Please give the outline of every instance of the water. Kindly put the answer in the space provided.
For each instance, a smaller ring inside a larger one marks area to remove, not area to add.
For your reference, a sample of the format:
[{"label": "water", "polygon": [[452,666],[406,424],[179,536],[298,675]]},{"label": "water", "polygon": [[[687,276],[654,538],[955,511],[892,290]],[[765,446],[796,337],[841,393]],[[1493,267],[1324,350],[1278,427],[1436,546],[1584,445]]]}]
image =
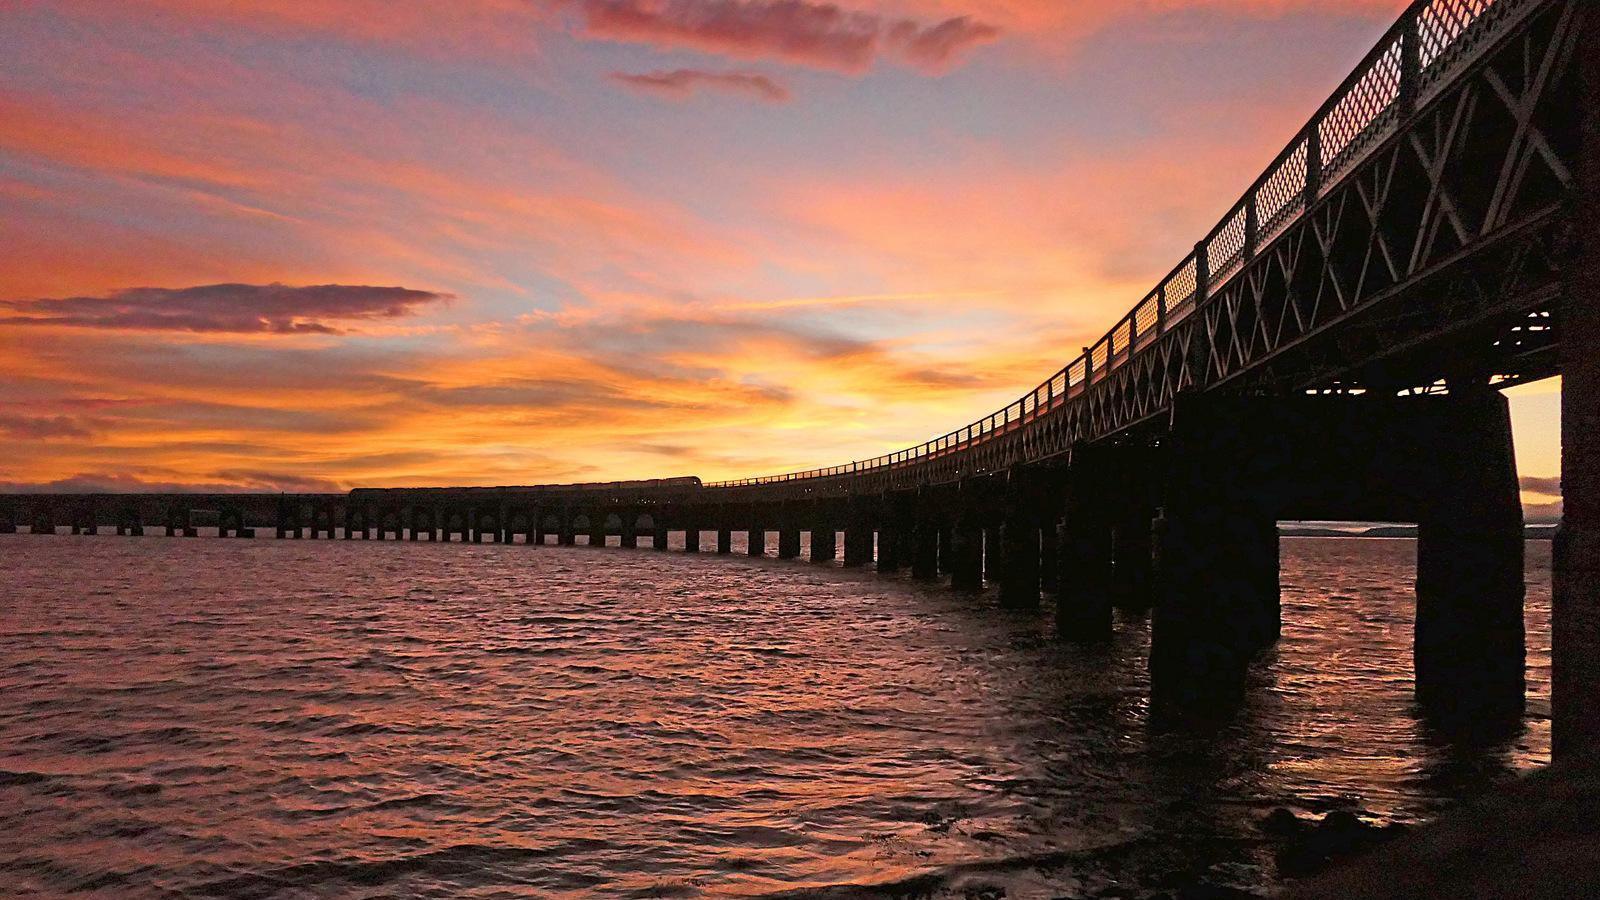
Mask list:
[{"label": "water", "polygon": [[1115,647],[1094,653],[1056,643],[1047,617],[1000,613],[991,601],[863,573],[791,563],[578,548],[14,535],[0,539],[0,893],[15,897],[89,891],[106,896],[879,896],[1137,896],[1191,881],[1261,890],[1279,878],[1255,822],[1274,805],[1312,812],[1357,805],[1380,821],[1411,821],[1548,757],[1549,544],[1529,543],[1529,712],[1523,733],[1499,745],[1464,747],[1431,733],[1410,702],[1413,541],[1285,539],[1283,643],[1261,664],[1248,706],[1228,729],[1208,736],[1155,733],[1146,726],[1145,621],[1119,621]]}]

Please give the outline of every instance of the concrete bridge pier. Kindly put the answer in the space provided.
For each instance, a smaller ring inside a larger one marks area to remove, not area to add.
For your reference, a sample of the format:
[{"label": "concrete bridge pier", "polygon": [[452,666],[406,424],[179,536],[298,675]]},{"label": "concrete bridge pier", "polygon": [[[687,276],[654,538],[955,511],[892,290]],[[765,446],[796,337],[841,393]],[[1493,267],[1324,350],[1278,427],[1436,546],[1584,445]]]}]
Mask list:
[{"label": "concrete bridge pier", "polygon": [[899,531],[897,526],[889,523],[879,525],[876,535],[876,570],[881,573],[894,573],[902,569],[902,562],[898,553],[899,537]]},{"label": "concrete bridge pier", "polygon": [[[1256,618],[1254,637],[1258,647],[1264,648],[1276,643],[1281,636],[1282,626],[1281,597],[1281,539],[1278,532],[1276,515],[1253,518],[1251,536],[1246,548],[1251,554],[1247,570],[1256,581],[1253,590],[1256,601],[1253,608]],[[1520,622],[1520,598],[1518,616]]]},{"label": "concrete bridge pier", "polygon": [[1150,609],[1153,601],[1154,575],[1153,525],[1155,517],[1154,509],[1143,504],[1136,504],[1133,512],[1122,517],[1112,530],[1112,543],[1111,552],[1114,602],[1121,609],[1131,612],[1143,612]]},{"label": "concrete bridge pier", "polygon": [[14,534],[18,532],[19,525],[17,508],[12,504],[0,505],[0,534]]},{"label": "concrete bridge pier", "polygon": [[718,555],[730,555],[732,552],[732,529],[720,528],[717,532],[717,547],[716,551]]},{"label": "concrete bridge pier", "polygon": [[796,527],[785,527],[778,530],[778,548],[777,553],[779,559],[788,560],[798,559],[801,554],[801,537],[800,530]]},{"label": "concrete bridge pier", "polygon": [[1057,528],[1061,575],[1056,600],[1056,621],[1058,635],[1069,640],[1087,644],[1111,639],[1113,627],[1111,584],[1111,531],[1096,518],[1095,510],[1080,502],[1070,502]]},{"label": "concrete bridge pier", "polygon": [[962,522],[950,530],[951,584],[954,589],[966,591],[981,591],[983,587],[982,528],[969,522]]},{"label": "concrete bridge pier", "polygon": [[291,503],[280,503],[277,510],[276,537],[280,539],[302,539],[304,535],[304,529],[300,517],[300,511],[297,504]]},{"label": "concrete bridge pier", "polygon": [[1253,655],[1279,638],[1279,518],[1419,522],[1414,660],[1417,697],[1444,724],[1481,726],[1514,722],[1523,706],[1523,526],[1508,407],[1505,398],[1482,384],[1452,384],[1449,396],[1403,398],[1390,396],[1242,398],[1182,397],[1174,408],[1163,511],[1151,656],[1152,693],[1196,701],[1238,695]]},{"label": "concrete bridge pier", "polygon": [[168,537],[177,536],[194,537],[198,535],[198,530],[191,525],[191,510],[185,505],[173,505],[168,508],[166,512],[165,530]]},{"label": "concrete bridge pier", "polygon": [[30,534],[54,534],[56,525],[53,512],[49,507],[41,505],[34,509],[29,524]]},{"label": "concrete bridge pier", "polygon": [[1508,405],[1505,398],[1484,388],[1470,389],[1452,405],[1447,441],[1441,441],[1431,465],[1442,474],[1420,519],[1417,558],[1414,660],[1417,696],[1424,705],[1447,715],[1458,712],[1501,719],[1520,717],[1525,693],[1524,575],[1525,536]]},{"label": "concrete bridge pier", "polygon": [[[1346,399],[1324,410],[1312,401],[1234,401],[1185,395],[1174,405],[1167,471],[1150,664],[1153,703],[1185,716],[1208,708],[1231,707],[1243,694],[1249,662],[1277,634],[1277,508],[1292,503],[1295,492],[1356,497],[1381,492],[1381,484],[1368,484],[1359,466],[1382,467],[1358,433],[1341,433],[1344,421],[1377,423],[1376,414],[1363,420]],[[1323,447],[1339,448],[1331,458],[1317,458]],[[1335,490],[1316,490],[1323,479]]]},{"label": "concrete bridge pier", "polygon": [[637,514],[630,511],[624,514],[621,519],[619,546],[625,549],[637,549],[638,545],[637,520]]},{"label": "concrete bridge pier", "polygon": [[588,538],[589,547],[606,547],[607,531],[605,515],[597,513],[591,517]]},{"label": "concrete bridge pier", "polygon": [[684,552],[689,553],[699,553],[701,545],[701,530],[697,527],[687,527],[684,532]]},{"label": "concrete bridge pier", "polygon": [[844,533],[843,564],[848,567],[862,567],[870,564],[873,560],[874,542],[872,525],[864,519],[858,518],[846,525]]},{"label": "concrete bridge pier", "polygon": [[1040,529],[1024,511],[1013,511],[1006,516],[1000,527],[1000,541],[1003,549],[1004,567],[1000,580],[999,600],[1001,607],[1006,609],[1029,610],[1038,609],[1040,602]]},{"label": "concrete bridge pier", "polygon": [[760,557],[765,555],[766,549],[766,533],[763,529],[752,528],[747,531],[747,555],[751,557]]},{"label": "concrete bridge pier", "polygon": [[1043,591],[1054,593],[1059,591],[1061,582],[1060,552],[1058,542],[1058,531],[1054,521],[1048,521],[1040,529],[1040,586]]},{"label": "concrete bridge pier", "polygon": [[354,540],[358,534],[364,539],[369,538],[370,520],[364,509],[353,503],[346,506],[344,512],[344,540]]},{"label": "concrete bridge pier", "polygon": [[231,537],[249,539],[255,537],[255,528],[245,526],[245,517],[243,511],[235,507],[233,508],[225,508],[219,511],[218,528],[219,536],[224,538]]},{"label": "concrete bridge pier", "polygon": [[1575,220],[1581,223],[1561,303],[1562,459],[1563,518],[1555,549],[1553,613],[1552,722],[1554,756],[1559,760],[1578,760],[1600,756],[1600,401],[1600,352],[1600,237],[1595,224],[1600,221],[1600,55],[1592,51],[1600,44],[1600,16],[1589,10],[1583,20],[1577,46],[1592,49],[1579,55],[1579,97],[1573,98],[1580,117],[1581,148],[1578,163]]},{"label": "concrete bridge pier", "polygon": [[1212,507],[1179,505],[1168,510],[1162,548],[1162,569],[1158,575],[1161,593],[1154,614],[1150,665],[1153,696],[1183,703],[1232,702],[1243,690],[1248,663],[1264,642],[1262,587],[1268,582],[1261,568],[1269,557],[1262,549],[1262,537],[1274,519],[1247,503],[1226,503],[1220,500]]},{"label": "concrete bridge pier", "polygon": [[666,552],[669,548],[669,528],[664,524],[657,524],[654,528],[652,536],[652,549],[658,552]]},{"label": "concrete bridge pier", "polygon": [[137,509],[131,508],[119,511],[116,524],[116,531],[119,536],[144,536],[144,528],[141,515]]},{"label": "concrete bridge pier", "polygon": [[[422,508],[413,506],[407,511],[407,519],[409,523],[410,540],[414,542],[421,541],[425,534],[430,542],[436,540],[436,530],[434,517],[430,511]],[[317,533],[314,525],[312,537],[316,537]],[[330,538],[331,536],[331,522],[330,524]]]},{"label": "concrete bridge pier", "polygon": [[913,577],[920,580],[935,580],[938,576],[938,529],[935,524],[921,519],[913,525],[910,532],[911,554],[910,566]]},{"label": "concrete bridge pier", "polygon": [[329,503],[319,503],[312,506],[309,530],[309,539],[316,540],[323,537],[325,531],[327,539],[333,539],[336,525],[336,516],[334,506]]},{"label": "concrete bridge pier", "polygon": [[837,534],[832,524],[819,524],[812,529],[810,533],[811,540],[810,559],[811,563],[826,564],[833,562],[837,557]]},{"label": "concrete bridge pier", "polygon": [[911,548],[911,524],[913,520],[906,497],[900,494],[887,493],[878,498],[880,514],[876,544],[876,554],[877,572],[889,574],[896,573],[910,565],[913,554]]}]

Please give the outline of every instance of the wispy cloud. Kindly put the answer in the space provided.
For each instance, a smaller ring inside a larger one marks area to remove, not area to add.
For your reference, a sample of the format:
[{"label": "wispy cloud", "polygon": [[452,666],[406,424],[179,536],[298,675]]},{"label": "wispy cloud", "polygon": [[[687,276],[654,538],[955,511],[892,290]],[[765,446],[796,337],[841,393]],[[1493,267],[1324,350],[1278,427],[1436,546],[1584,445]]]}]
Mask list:
[{"label": "wispy cloud", "polygon": [[614,81],[633,90],[674,99],[684,99],[704,90],[740,95],[774,103],[787,102],[791,97],[789,90],[765,75],[747,72],[716,72],[694,69],[676,69],[642,73],[615,72],[609,77]]}]

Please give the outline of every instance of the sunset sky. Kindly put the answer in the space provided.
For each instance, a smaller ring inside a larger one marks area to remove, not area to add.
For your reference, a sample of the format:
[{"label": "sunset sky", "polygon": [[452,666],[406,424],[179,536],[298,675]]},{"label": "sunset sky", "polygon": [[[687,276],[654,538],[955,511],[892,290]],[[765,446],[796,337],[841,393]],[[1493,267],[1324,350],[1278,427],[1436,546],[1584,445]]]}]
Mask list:
[{"label": "sunset sky", "polygon": [[[697,474],[711,480],[832,464],[909,445],[977,418],[1027,390],[1105,331],[1216,221],[1406,5],[1400,0],[778,0],[8,0],[0,15],[0,485],[129,489],[178,485],[283,490],[431,484],[509,484]],[[1515,396],[1520,461],[1531,505],[1555,500],[1558,387],[1548,382]]]}]

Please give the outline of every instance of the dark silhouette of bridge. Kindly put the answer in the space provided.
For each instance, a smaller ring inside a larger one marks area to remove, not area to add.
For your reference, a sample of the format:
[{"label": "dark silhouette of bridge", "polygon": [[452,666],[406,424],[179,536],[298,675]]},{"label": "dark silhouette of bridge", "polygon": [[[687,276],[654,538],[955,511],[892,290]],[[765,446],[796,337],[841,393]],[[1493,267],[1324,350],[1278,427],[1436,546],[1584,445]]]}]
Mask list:
[{"label": "dark silhouette of bridge", "polygon": [[225,535],[249,536],[263,526],[282,536],[448,540],[638,546],[642,535],[660,550],[680,531],[685,551],[731,553],[739,532],[747,553],[797,559],[809,532],[809,559],[949,580],[958,590],[997,585],[1001,606],[1032,610],[1053,593],[1061,636],[1090,643],[1110,636],[1114,606],[1152,610],[1152,692],[1177,709],[1241,691],[1250,659],[1279,634],[1278,521],[1290,518],[1418,522],[1415,671],[1418,696],[1428,707],[1515,720],[1524,705],[1523,523],[1504,387],[1563,374],[1566,519],[1558,546],[1554,717],[1557,753],[1600,747],[1600,446],[1600,357],[1596,105],[1600,10],[1584,0],[1423,0],[1415,2],[1210,233],[1104,337],[1037,388],[993,415],[911,449],[824,469],[710,484],[695,479],[538,487],[354,490],[348,494],[15,496],[0,504],[0,530],[117,527],[118,533],[194,534],[197,509]]}]

